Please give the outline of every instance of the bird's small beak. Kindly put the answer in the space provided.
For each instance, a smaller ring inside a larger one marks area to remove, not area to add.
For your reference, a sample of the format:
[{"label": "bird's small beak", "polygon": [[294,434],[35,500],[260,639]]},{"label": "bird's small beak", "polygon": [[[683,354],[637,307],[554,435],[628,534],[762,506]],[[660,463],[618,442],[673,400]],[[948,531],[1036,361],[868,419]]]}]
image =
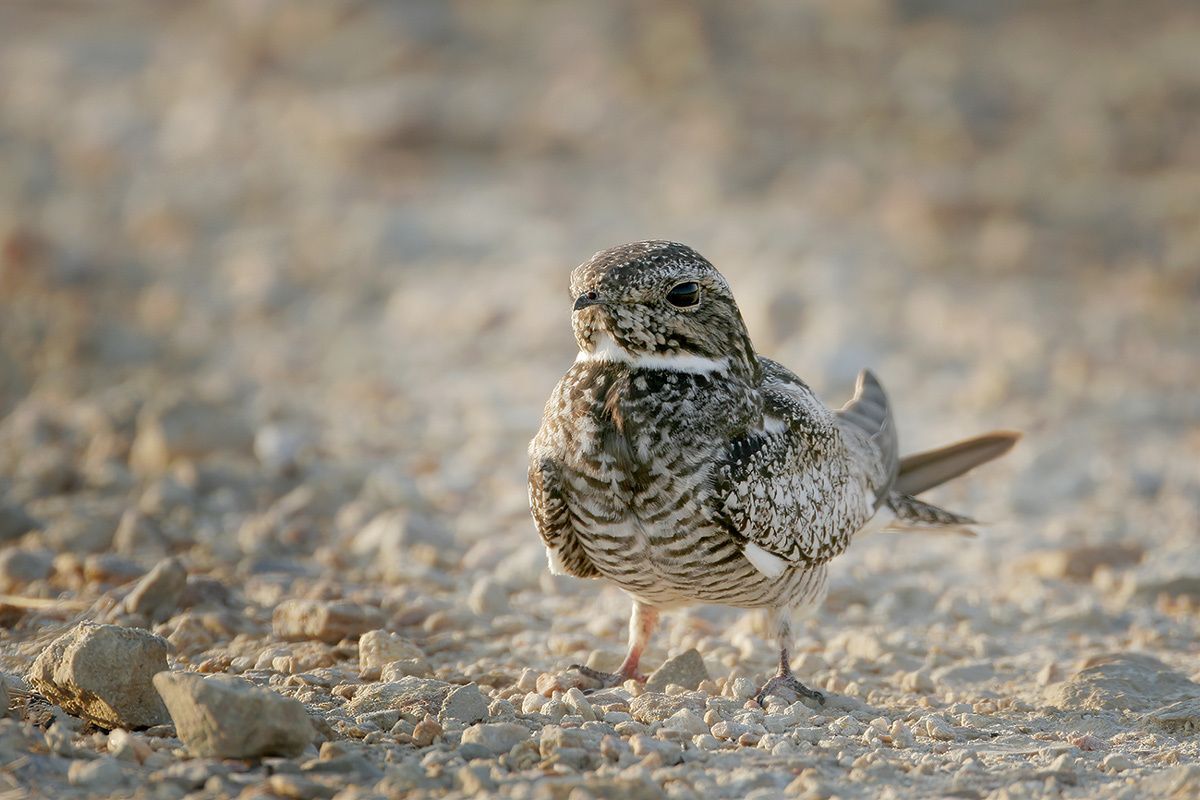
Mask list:
[{"label": "bird's small beak", "polygon": [[594,291],[589,291],[579,296],[575,301],[572,310],[577,311],[592,306],[600,304],[602,302],[598,293]]}]

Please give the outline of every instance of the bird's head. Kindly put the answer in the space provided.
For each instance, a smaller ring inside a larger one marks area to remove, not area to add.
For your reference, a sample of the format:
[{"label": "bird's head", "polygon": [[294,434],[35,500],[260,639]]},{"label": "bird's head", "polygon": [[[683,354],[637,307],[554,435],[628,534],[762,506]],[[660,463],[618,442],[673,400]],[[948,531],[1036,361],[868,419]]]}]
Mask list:
[{"label": "bird's head", "polygon": [[618,361],[641,367],[696,372],[728,370],[743,374],[757,374],[757,361],[741,315],[726,280],[706,258],[684,245],[667,241],[644,241],[602,250],[572,272],[573,327],[582,360]]}]

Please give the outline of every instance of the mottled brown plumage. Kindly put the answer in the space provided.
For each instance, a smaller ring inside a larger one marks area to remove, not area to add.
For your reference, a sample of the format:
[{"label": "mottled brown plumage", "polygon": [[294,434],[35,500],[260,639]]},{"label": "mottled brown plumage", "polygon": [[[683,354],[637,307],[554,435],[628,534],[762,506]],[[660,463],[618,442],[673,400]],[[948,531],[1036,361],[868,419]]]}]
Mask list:
[{"label": "mottled brown plumage", "polygon": [[900,471],[895,427],[884,391],[871,374],[863,372],[854,399],[838,413],[825,407],[801,379],[778,363],[756,354],[727,282],[711,264],[689,247],[653,240],[601,251],[572,273],[573,327],[581,353],[550,396],[541,428],[530,446],[529,488],[532,513],[555,572],[610,580],[635,598],[629,655],[614,679],[636,676],[639,657],[660,609],[698,602],[770,609],[781,643],[780,671],[763,692],[788,689],[819,698],[793,678],[788,667],[791,612],[820,602],[826,590],[826,562],[845,550],[855,534],[869,527],[963,525],[969,520],[892,491]]}]

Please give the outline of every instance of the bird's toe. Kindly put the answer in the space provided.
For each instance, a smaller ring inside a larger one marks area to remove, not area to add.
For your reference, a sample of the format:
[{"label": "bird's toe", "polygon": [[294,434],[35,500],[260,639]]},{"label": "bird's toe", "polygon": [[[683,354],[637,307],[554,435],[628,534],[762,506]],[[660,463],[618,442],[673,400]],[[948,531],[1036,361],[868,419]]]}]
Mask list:
[{"label": "bird's toe", "polygon": [[775,676],[766,682],[757,694],[755,699],[760,706],[765,704],[766,698],[772,695],[778,696],[790,701],[805,699],[813,700],[819,705],[825,705],[825,698],[822,692],[810,688],[803,684],[791,674],[781,674]]},{"label": "bird's toe", "polygon": [[598,686],[586,688],[584,692],[596,691],[600,689],[612,688],[621,685],[627,678],[620,673],[609,673],[579,664],[573,664],[568,669],[576,671],[584,677],[599,684]]}]

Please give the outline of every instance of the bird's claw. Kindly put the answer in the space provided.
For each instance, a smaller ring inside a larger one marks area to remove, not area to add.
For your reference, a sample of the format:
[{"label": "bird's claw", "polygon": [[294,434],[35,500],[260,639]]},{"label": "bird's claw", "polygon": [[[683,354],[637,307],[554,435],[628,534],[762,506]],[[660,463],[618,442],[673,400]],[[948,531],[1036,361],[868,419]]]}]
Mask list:
[{"label": "bird's claw", "polygon": [[631,677],[635,680],[644,681],[644,677],[640,675],[627,676],[619,672],[615,673],[604,672],[581,664],[572,664],[568,669],[576,671],[585,677],[600,684],[597,689],[615,688]]},{"label": "bird's claw", "polygon": [[765,706],[765,701],[767,697],[774,694],[787,698],[786,694],[780,695],[780,690],[786,690],[796,695],[800,698],[814,700],[819,705],[825,705],[825,699],[824,694],[806,686],[790,674],[779,674],[770,679],[759,691],[755,699],[760,706]]}]

